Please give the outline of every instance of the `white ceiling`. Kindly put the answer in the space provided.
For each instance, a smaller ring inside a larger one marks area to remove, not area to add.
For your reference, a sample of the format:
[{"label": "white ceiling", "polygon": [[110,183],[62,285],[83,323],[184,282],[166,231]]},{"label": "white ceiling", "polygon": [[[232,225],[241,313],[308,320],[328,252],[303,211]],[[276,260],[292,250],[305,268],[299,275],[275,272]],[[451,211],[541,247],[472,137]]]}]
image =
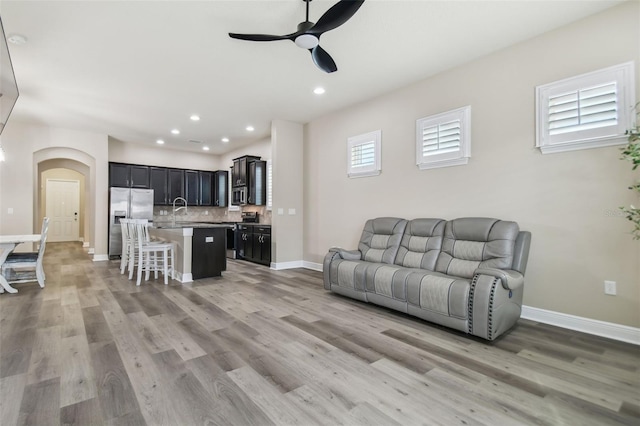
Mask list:
[{"label": "white ceiling", "polygon": [[[323,35],[321,45],[336,60],[338,72],[326,74],[315,67],[309,54],[288,41],[258,43],[229,39],[227,32],[283,34],[294,32],[298,23],[304,21],[305,4],[302,0],[204,1],[1,1],[0,13],[7,35],[20,34],[28,39],[27,44],[8,46],[21,95],[10,119],[101,133],[122,141],[154,145],[157,138],[165,139],[167,148],[201,151],[203,145],[210,146],[209,154],[221,154],[269,136],[271,119],[282,119],[305,123],[328,113],[367,100],[613,6],[621,1],[550,0],[472,1],[429,1],[367,0],[353,18],[340,27]],[[315,21],[338,0],[313,0],[309,19]],[[311,92],[318,85],[327,89],[321,97]],[[189,121],[192,113],[202,116],[199,122]],[[249,123],[257,129],[251,134],[244,129]],[[170,133],[172,127],[182,130],[178,137]],[[227,145],[220,141],[225,135],[232,140]]]}]

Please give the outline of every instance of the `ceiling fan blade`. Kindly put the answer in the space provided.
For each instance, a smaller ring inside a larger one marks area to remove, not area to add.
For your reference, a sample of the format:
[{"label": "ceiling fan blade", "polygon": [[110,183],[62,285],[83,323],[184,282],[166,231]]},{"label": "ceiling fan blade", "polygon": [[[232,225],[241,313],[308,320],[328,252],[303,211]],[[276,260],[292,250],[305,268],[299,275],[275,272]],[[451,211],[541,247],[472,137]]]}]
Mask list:
[{"label": "ceiling fan blade", "polygon": [[270,41],[287,40],[291,39],[291,35],[277,35],[255,34],[246,34],[228,33],[231,38],[250,41]]},{"label": "ceiling fan blade", "polygon": [[328,73],[331,73],[337,71],[337,67],[332,57],[319,45],[312,49],[309,49],[311,53],[314,63],[322,70]]},{"label": "ceiling fan blade", "polygon": [[363,0],[340,0],[339,2],[326,11],[313,27],[306,32],[318,35],[330,30],[332,30],[343,24],[352,17],[365,1]]}]

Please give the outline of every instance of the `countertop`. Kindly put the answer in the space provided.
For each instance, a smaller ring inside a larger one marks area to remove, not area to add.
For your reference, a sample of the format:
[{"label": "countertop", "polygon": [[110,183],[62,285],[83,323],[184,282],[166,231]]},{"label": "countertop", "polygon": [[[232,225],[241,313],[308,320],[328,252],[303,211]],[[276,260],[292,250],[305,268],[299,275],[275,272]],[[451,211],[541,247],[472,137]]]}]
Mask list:
[{"label": "countertop", "polygon": [[213,228],[220,227],[227,228],[232,227],[236,224],[234,223],[208,222],[181,221],[177,221],[174,223],[170,221],[168,222],[154,222],[152,227],[159,229],[172,229],[195,228]]}]

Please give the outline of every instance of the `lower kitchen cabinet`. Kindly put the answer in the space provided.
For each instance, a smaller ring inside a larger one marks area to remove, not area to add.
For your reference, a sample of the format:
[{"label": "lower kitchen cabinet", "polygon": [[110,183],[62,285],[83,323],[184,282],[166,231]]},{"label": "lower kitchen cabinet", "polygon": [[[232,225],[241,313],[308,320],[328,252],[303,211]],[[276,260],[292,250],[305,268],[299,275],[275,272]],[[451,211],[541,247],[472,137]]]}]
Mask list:
[{"label": "lower kitchen cabinet", "polygon": [[271,262],[271,226],[254,226],[253,239],[253,261],[259,263],[269,266]]},{"label": "lower kitchen cabinet", "polygon": [[245,225],[239,224],[236,231],[236,252],[237,258],[263,264],[269,266],[271,262],[271,226],[267,225]]},{"label": "lower kitchen cabinet", "polygon": [[216,227],[212,228],[194,228],[192,240],[192,271],[193,279],[221,276],[222,271],[226,270],[226,228],[222,227]]}]

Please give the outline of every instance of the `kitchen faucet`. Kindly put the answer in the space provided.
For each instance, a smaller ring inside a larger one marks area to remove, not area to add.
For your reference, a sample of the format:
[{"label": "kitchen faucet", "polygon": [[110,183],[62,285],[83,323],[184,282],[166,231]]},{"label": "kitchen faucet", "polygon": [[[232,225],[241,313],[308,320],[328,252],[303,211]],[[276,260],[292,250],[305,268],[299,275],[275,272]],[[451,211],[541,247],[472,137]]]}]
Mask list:
[{"label": "kitchen faucet", "polygon": [[[175,226],[176,218],[176,212],[180,210],[185,209],[185,214],[188,212],[187,203],[186,199],[181,197],[176,197],[173,201],[173,226]],[[184,202],[184,206],[181,206],[176,209],[176,202],[178,201],[181,200]]]}]

